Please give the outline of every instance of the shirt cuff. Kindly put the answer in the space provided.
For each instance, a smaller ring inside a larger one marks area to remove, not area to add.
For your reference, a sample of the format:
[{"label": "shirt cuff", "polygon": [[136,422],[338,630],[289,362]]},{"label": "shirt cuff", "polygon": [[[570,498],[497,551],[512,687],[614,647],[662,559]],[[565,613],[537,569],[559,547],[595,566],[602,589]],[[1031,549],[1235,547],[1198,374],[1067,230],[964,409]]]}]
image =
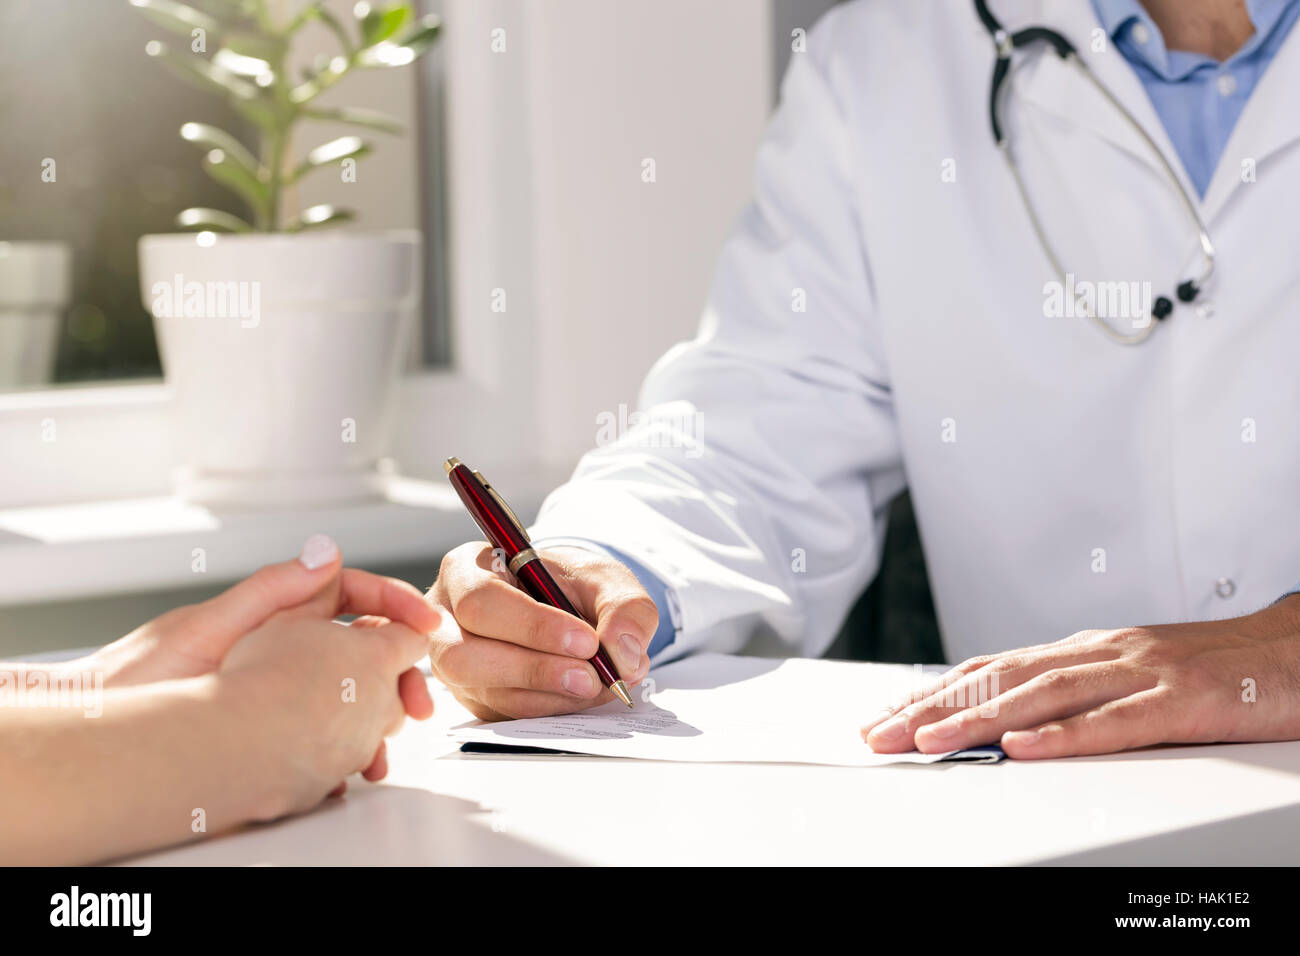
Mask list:
[{"label": "shirt cuff", "polygon": [[665,582],[639,562],[613,547],[584,538],[566,537],[547,537],[532,541],[533,549],[541,549],[552,547],[571,546],[601,553],[625,565],[635,576],[654,602],[659,612],[659,621],[657,629],[651,640],[647,653],[652,662],[658,654],[674,643],[679,629],[680,614],[675,593]]}]

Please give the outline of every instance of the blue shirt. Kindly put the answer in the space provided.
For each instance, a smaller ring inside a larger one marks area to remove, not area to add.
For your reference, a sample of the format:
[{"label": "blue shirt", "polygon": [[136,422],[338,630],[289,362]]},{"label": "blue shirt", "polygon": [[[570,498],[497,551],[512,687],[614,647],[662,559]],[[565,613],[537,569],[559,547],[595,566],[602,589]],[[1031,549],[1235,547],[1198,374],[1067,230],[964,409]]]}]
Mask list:
[{"label": "blue shirt", "polygon": [[1255,87],[1300,14],[1300,0],[1246,0],[1246,7],[1256,32],[1223,64],[1200,53],[1168,50],[1158,28],[1138,0],[1093,0],[1094,9],[1104,29],[1140,79],[1193,185],[1203,198],[1231,133]]}]

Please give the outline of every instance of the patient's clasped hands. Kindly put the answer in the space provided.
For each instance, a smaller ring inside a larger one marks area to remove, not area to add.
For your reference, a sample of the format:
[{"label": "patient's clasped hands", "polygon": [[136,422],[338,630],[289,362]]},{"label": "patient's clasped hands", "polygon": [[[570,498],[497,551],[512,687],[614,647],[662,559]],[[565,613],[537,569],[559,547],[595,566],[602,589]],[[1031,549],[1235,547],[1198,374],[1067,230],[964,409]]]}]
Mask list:
[{"label": "patient's clasped hands", "polygon": [[[158,846],[308,809],[330,794],[341,792],[353,772],[375,781],[387,773],[384,738],[396,732],[407,715],[425,720],[434,710],[425,679],[414,665],[429,652],[429,636],[441,625],[441,614],[413,585],[342,566],[341,553],[331,540],[319,535],[309,540],[298,559],[266,567],[211,600],[170,611],[87,657],[61,664],[25,666],[18,678],[43,669],[51,682],[61,673],[102,674],[102,712],[93,720],[81,709],[6,709],[0,742],[0,767],[17,785],[0,798],[0,845],[8,862],[87,862]],[[106,796],[85,806],[87,787]],[[350,626],[334,622],[339,615],[360,615]],[[202,810],[202,831],[193,825]]]}]

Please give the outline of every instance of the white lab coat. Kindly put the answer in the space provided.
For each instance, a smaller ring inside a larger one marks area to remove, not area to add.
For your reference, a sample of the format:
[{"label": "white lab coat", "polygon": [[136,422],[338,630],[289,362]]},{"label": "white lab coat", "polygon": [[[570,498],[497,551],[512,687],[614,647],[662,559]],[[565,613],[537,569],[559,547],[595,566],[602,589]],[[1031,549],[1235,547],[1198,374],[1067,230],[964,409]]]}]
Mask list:
[{"label": "white lab coat", "polygon": [[[1300,29],[1294,29],[1254,90],[1200,208],[1218,248],[1218,270],[1199,307],[1183,305],[1140,347],[1117,346],[1084,318],[1045,317],[1045,282],[1055,280],[989,129],[987,103],[993,46],[968,3],[861,0],[832,10],[810,34],[808,52],[794,54],[777,111],[758,154],[753,201],[723,250],[698,339],[672,349],[651,371],[640,399],[651,420],[584,456],[572,480],[549,497],[533,533],[604,541],[637,558],[673,587],[680,631],[661,661],[701,648],[733,652],[758,644],[790,654],[823,654],[852,603],[877,570],[888,503],[906,484],[913,497],[949,659],[1056,640],[1081,629],[1236,616],[1264,606],[1300,580],[1300,107]],[[1195,236],[1156,157],[1088,83],[1044,48],[1029,54],[1009,107],[1038,207],[1067,270],[1100,280],[1147,280],[1162,295],[1193,270]],[[992,8],[1007,27],[1048,24],[1071,38],[1104,84],[1135,114],[1182,177],[1181,164],[1139,82],[1117,50],[1092,48],[1101,33],[1089,3],[994,0]]]}]

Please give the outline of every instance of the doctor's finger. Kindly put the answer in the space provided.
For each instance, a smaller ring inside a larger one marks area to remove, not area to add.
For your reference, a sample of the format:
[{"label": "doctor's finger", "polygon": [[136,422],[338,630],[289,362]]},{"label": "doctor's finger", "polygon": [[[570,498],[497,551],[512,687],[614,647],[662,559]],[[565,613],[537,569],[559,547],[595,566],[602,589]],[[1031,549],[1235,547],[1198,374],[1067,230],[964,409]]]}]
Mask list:
[{"label": "doctor's finger", "polygon": [[575,701],[572,697],[536,691],[505,688],[482,688],[471,692],[474,702],[466,702],[467,707],[481,720],[522,719],[577,712],[601,705],[613,699],[612,693],[607,690],[593,700]]},{"label": "doctor's finger", "polygon": [[1054,669],[1116,659],[1120,652],[1113,646],[1057,643],[1013,651],[979,660],[983,662],[967,671],[954,669],[926,688],[918,698],[895,702],[862,728],[866,731],[905,711],[910,719],[912,728],[942,718],[952,711],[981,704],[1039,675]]},{"label": "doctor's finger", "polygon": [[560,609],[539,603],[521,590],[494,576],[485,575],[470,588],[453,590],[448,596],[452,613],[462,628],[473,633],[550,654],[585,660],[593,656],[598,647],[596,633],[587,622]]},{"label": "doctor's finger", "polygon": [[632,572],[616,560],[601,556],[577,569],[563,563],[557,563],[558,577],[577,606],[596,623],[596,636],[613,658],[621,678],[634,683],[642,679],[649,670],[648,648],[659,624],[659,609]]},{"label": "doctor's finger", "polygon": [[1159,743],[1174,742],[1169,733],[1171,709],[1167,690],[1157,687],[1111,702],[1061,721],[1048,722],[1032,729],[1004,734],[1000,743],[1008,756],[1014,759],[1031,759],[1111,753]]},{"label": "doctor's finger", "polygon": [[652,599],[637,585],[635,591],[606,591],[599,600],[597,634],[601,643],[612,656],[620,677],[634,685],[645,677],[649,669],[648,646],[658,626],[658,611]]},{"label": "doctor's finger", "polygon": [[434,641],[430,656],[433,672],[448,685],[464,688],[504,688],[540,691],[567,697],[570,702],[594,699],[601,693],[602,687],[595,671],[587,661],[536,651],[462,630],[459,640],[438,639]]},{"label": "doctor's finger", "polygon": [[969,658],[943,674],[939,679],[939,683],[949,683],[964,675],[969,674],[1012,656],[1019,657],[1070,649],[1090,642],[1096,637],[1107,632],[1095,630],[1085,630],[1056,641]]},{"label": "doctor's finger", "polygon": [[864,736],[873,749],[895,752],[911,748],[918,728],[944,720],[968,708],[986,706],[1011,690],[1046,673],[1074,666],[1111,660],[1118,656],[1114,648],[1082,645],[1050,645],[1047,650],[1018,652],[998,658],[985,666],[932,691],[929,696],[904,706],[895,713],[885,712],[863,728]]},{"label": "doctor's finger", "polygon": [[926,753],[944,752],[998,741],[1005,732],[1030,729],[1048,721],[1065,719],[1149,687],[1149,681],[1137,673],[1103,662],[1048,671],[995,698],[982,706],[975,706],[917,729],[914,736],[915,748]]}]

